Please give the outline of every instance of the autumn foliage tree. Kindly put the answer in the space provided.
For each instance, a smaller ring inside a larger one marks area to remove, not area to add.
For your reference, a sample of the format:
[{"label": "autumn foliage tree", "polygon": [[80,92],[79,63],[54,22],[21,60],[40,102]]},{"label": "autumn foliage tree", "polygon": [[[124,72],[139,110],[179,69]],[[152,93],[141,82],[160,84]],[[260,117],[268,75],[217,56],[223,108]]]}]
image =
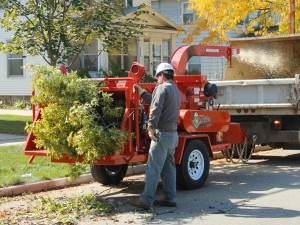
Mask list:
[{"label": "autumn foliage tree", "polygon": [[[215,44],[227,42],[228,38],[227,32],[235,29],[238,33],[246,35],[253,34],[256,36],[261,36],[279,34],[288,34],[289,14],[289,0],[189,0],[189,10],[195,11],[195,18],[187,24],[187,35],[183,42],[188,43],[193,41],[195,36],[198,36],[204,33],[205,37],[202,41],[203,44]],[[296,33],[300,31],[300,23],[298,22],[300,19],[300,1],[295,2]],[[278,25],[278,30],[270,30],[274,25]]]}]

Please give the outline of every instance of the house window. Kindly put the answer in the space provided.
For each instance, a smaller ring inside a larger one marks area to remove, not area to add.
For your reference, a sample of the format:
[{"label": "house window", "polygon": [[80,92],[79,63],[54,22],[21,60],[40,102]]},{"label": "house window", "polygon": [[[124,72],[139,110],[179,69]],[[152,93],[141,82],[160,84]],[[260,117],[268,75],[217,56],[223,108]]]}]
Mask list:
[{"label": "house window", "polygon": [[170,41],[166,40],[164,40],[163,43],[162,47],[163,49],[163,62],[169,62],[170,58]]},{"label": "house window", "polygon": [[70,65],[73,61],[73,63],[70,67],[71,70],[79,71],[80,70],[84,70],[88,72],[90,76],[94,77],[97,73],[99,68],[98,67],[98,44],[97,40],[93,40],[91,44],[90,42],[90,45],[86,47],[85,51],[79,54],[75,60],[74,62],[74,57],[68,60]]},{"label": "house window", "polygon": [[186,65],[186,69],[185,73],[188,74],[198,75],[201,74],[201,58],[204,58],[201,56],[192,56],[189,60],[187,66]]},{"label": "house window", "polygon": [[189,21],[193,21],[194,19],[194,11],[188,10],[189,3],[187,2],[183,3],[182,4],[182,11],[183,23],[188,23]]},{"label": "house window", "polygon": [[152,54],[153,52],[152,56],[153,60],[152,64],[153,64],[152,70],[152,74],[155,74],[156,73],[156,69],[161,62],[162,58],[162,54],[161,43],[154,43],[152,46]]},{"label": "house window", "polygon": [[11,53],[9,54],[8,55],[8,76],[23,76],[24,74],[24,72],[22,68],[23,66],[23,58],[22,54],[19,54]]},{"label": "house window", "polygon": [[124,69],[125,71],[129,71],[132,65],[132,63],[137,61],[137,41],[135,40],[131,40],[123,47],[127,48],[128,53],[124,53],[120,51],[116,50],[111,51],[111,55],[110,53],[109,58],[112,62],[109,62],[108,68],[109,72],[113,70],[112,66],[121,66],[121,69]]},{"label": "house window", "polygon": [[145,71],[150,71],[150,42],[148,41],[144,41],[144,61]]},{"label": "house window", "polygon": [[126,7],[132,7],[133,5],[133,0],[125,0]]},{"label": "house window", "polygon": [[130,55],[126,55],[122,56],[124,57],[124,69],[125,71],[129,71],[132,65],[132,63],[137,61],[137,56],[135,55],[136,56]]},{"label": "house window", "polygon": [[143,49],[144,51],[144,62],[145,70],[150,74],[155,74],[156,69],[158,65],[162,62],[170,62],[171,52],[171,41],[169,38],[168,40],[156,39],[155,41],[145,40],[144,41]]}]

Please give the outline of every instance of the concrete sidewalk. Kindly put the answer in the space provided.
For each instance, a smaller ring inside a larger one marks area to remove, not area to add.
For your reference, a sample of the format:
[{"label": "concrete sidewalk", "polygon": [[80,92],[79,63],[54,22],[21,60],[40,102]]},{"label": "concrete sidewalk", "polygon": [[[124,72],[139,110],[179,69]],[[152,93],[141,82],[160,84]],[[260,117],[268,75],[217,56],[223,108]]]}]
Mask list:
[{"label": "concrete sidewalk", "polygon": [[16,110],[4,109],[0,109],[0,115],[17,115],[28,116],[32,116],[32,110]]},{"label": "concrete sidewalk", "polygon": [[14,135],[8,134],[4,134],[0,133],[0,146],[5,146],[19,144],[24,144],[26,140],[27,136]]}]

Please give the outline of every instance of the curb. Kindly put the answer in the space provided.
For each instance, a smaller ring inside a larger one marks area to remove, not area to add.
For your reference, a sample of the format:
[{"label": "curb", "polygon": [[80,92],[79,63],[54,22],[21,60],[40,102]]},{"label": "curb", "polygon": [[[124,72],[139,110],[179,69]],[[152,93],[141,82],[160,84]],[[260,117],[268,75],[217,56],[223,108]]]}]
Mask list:
[{"label": "curb", "polygon": [[[68,177],[55,179],[51,180],[41,181],[39,182],[13,186],[8,187],[0,188],[0,197],[8,197],[13,196],[20,195],[24,193],[32,193],[45,191],[73,186],[75,186],[86,183],[94,182],[94,179],[91,174],[84,174],[72,181],[70,181]],[[140,164],[142,165],[129,166],[127,171],[126,176],[129,176],[141,174],[145,173],[146,165],[147,164]],[[217,159],[224,158],[224,157],[221,152],[216,152],[218,153],[214,153],[214,158],[212,159]]]},{"label": "curb", "polygon": [[[87,174],[79,176],[76,180],[70,181],[69,182],[69,178],[61,178],[50,180],[27,184],[7,187],[3,188],[0,188],[0,197],[8,197],[13,196],[20,195],[24,193],[30,193],[46,191],[55,189],[64,188],[72,186],[81,185],[79,184],[94,182],[94,179],[91,174]],[[140,164],[142,165],[130,166],[128,168],[128,172],[127,170],[126,176],[141,174],[145,172],[146,165],[144,164]]]},{"label": "curb", "polygon": [[1,143],[1,139],[0,142],[0,147],[3,146],[7,146],[18,145],[22,145],[26,143],[23,141],[16,141],[10,142],[6,141],[6,143]]},{"label": "curb", "polygon": [[[41,181],[39,182],[13,186],[8,187],[0,188],[0,197],[8,197],[13,196],[20,195],[24,193],[32,193],[45,191],[73,186],[75,186],[86,183],[94,182],[94,179],[91,174],[84,174],[72,181],[70,181],[68,177],[55,179],[51,180]],[[126,176],[136,175],[145,173],[146,165],[147,164],[140,164],[142,165],[129,166],[127,171]],[[220,152],[215,152],[214,155],[213,159],[219,159],[224,158],[223,154]]]}]

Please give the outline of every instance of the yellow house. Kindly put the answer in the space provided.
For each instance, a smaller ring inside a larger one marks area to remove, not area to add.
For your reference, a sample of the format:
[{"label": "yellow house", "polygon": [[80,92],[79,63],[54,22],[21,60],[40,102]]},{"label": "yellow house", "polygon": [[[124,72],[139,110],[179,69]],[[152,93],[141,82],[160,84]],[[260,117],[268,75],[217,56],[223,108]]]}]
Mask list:
[{"label": "yellow house", "polygon": [[[109,53],[103,52],[98,56],[99,50],[101,50],[101,42],[94,40],[86,51],[84,51],[70,69],[77,70],[84,68],[88,68],[89,74],[92,76],[99,76],[99,72],[100,68],[105,71],[110,71],[112,70],[111,66],[112,62],[117,64],[127,72],[134,61],[144,64],[147,74],[153,74],[158,64],[162,62],[168,62],[172,53],[176,48],[177,29],[177,25],[173,22],[149,6],[147,5],[141,9],[138,7],[129,7],[123,9],[125,16],[119,18],[120,22],[125,20],[138,10],[145,10],[147,13],[141,15],[142,20],[146,21],[147,28],[143,29],[143,34],[137,39],[131,39],[127,45],[128,51],[127,53],[120,51],[112,51]],[[89,66],[92,61],[93,65]]]}]

